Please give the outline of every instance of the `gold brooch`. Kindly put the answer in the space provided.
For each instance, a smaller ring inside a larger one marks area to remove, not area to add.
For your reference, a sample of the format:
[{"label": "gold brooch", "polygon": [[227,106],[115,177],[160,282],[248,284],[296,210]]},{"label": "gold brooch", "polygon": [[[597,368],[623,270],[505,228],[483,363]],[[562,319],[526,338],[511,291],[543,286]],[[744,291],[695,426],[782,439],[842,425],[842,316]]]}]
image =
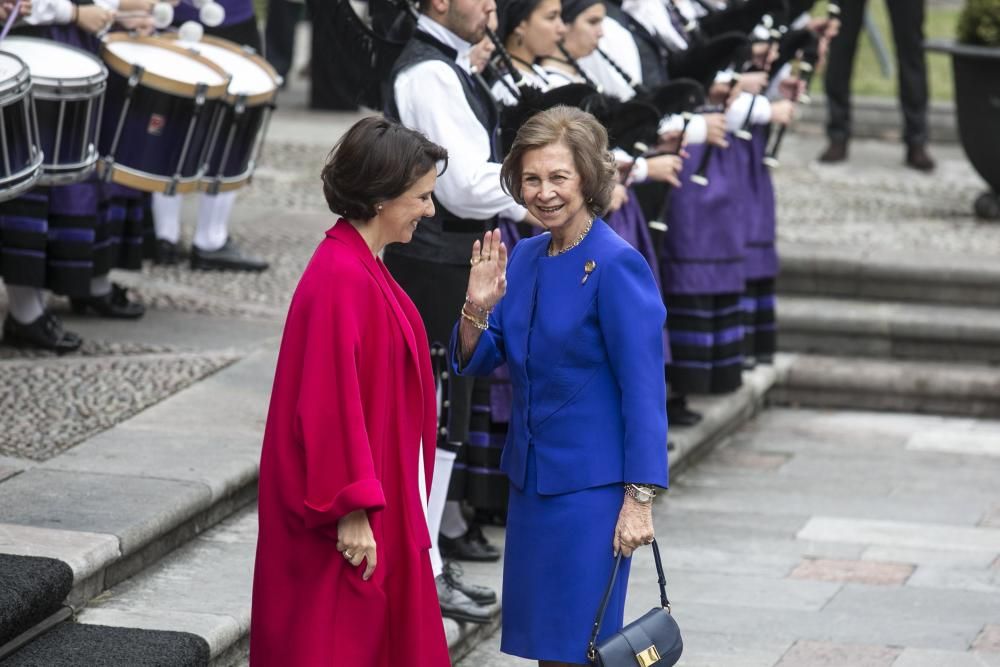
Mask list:
[{"label": "gold brooch", "polygon": [[597,265],[594,260],[590,259],[585,262],[584,269],[585,274],[582,279],[581,285],[585,284],[591,274],[595,269]]}]

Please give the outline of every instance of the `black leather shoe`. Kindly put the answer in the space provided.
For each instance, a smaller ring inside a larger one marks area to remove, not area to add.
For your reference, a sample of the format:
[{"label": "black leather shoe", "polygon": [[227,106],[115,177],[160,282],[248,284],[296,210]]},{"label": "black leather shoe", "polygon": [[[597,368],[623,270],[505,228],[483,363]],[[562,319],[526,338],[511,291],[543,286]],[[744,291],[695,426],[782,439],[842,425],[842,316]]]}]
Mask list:
[{"label": "black leather shoe", "polygon": [[159,265],[175,265],[179,263],[180,259],[178,244],[169,241],[164,239],[157,239],[153,251],[153,263]]},{"label": "black leather shoe", "polygon": [[921,144],[909,145],[906,152],[905,165],[918,171],[927,172],[933,171],[936,165],[934,161],[928,153],[925,145]]},{"label": "black leather shoe", "polygon": [[29,347],[49,350],[62,354],[77,350],[82,345],[82,339],[75,333],[63,330],[61,321],[50,313],[46,312],[29,324],[21,324],[8,313],[3,324],[3,343],[15,347]]},{"label": "black leather shoe", "polygon": [[668,423],[672,426],[692,426],[698,423],[702,420],[702,415],[689,409],[686,402],[686,398],[682,396],[667,399],[667,409]]},{"label": "black leather shoe", "polygon": [[462,578],[464,574],[463,570],[460,564],[454,561],[449,561],[444,564],[443,576],[447,584],[451,587],[462,592],[470,599],[477,604],[483,606],[491,605],[497,603],[497,596],[495,591],[487,587],[463,582]]},{"label": "black leather shoe", "polygon": [[127,294],[128,290],[120,285],[113,283],[111,291],[106,295],[70,299],[72,310],[78,314],[85,314],[90,310],[101,317],[113,319],[137,319],[143,316],[145,312],[145,306],[138,302],[129,300]]},{"label": "black leather shoe", "polygon": [[442,615],[447,618],[451,618],[457,621],[481,624],[489,623],[494,614],[494,610],[477,604],[459,589],[449,584],[444,574],[435,578]]},{"label": "black leather shoe", "polygon": [[269,265],[265,260],[254,257],[243,255],[232,239],[227,239],[225,243],[220,249],[213,251],[204,251],[193,245],[191,249],[190,265],[192,269],[201,270],[226,270],[259,272],[267,269]]},{"label": "black leather shoe", "polygon": [[837,163],[845,161],[848,153],[846,140],[831,140],[827,148],[818,158],[819,162],[824,163]]},{"label": "black leather shoe", "polygon": [[500,559],[500,553],[491,545],[470,537],[470,531],[464,535],[453,539],[440,534],[438,542],[439,549],[443,558],[477,562],[494,562]]}]

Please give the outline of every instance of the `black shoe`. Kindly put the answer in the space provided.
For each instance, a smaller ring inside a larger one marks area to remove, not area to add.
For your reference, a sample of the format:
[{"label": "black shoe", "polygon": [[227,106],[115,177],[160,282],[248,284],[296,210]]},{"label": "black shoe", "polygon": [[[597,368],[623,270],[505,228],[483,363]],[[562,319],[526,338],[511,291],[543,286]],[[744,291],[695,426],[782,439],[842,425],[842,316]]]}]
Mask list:
[{"label": "black shoe", "polygon": [[819,162],[824,163],[837,163],[845,161],[848,153],[846,140],[831,140],[827,148],[818,158]]},{"label": "black shoe", "polygon": [[470,599],[478,605],[485,606],[491,605],[497,603],[497,596],[495,591],[487,587],[473,584],[469,584],[462,581],[464,573],[460,564],[454,561],[449,561],[444,564],[444,570],[442,575],[449,586],[463,593]]},{"label": "black shoe", "polygon": [[498,549],[488,541],[484,533],[480,524],[475,522],[470,522],[466,535],[466,539],[480,545],[485,551],[499,555],[500,553]]},{"label": "black shoe", "polygon": [[96,314],[101,317],[113,319],[139,319],[145,314],[145,306],[138,302],[129,300],[127,295],[128,289],[113,282],[111,291],[103,296],[95,296],[70,299],[72,310],[78,314],[86,314],[88,310],[92,310]]},{"label": "black shoe", "polygon": [[682,396],[667,399],[667,407],[668,424],[675,426],[692,426],[698,423],[702,420],[702,415],[689,409],[686,402],[686,398]]},{"label": "black shoe", "polygon": [[50,350],[61,354],[77,350],[82,345],[82,339],[75,333],[63,330],[61,321],[52,314],[46,312],[29,324],[22,324],[8,314],[3,323],[3,344],[18,347],[30,347]]},{"label": "black shoe", "polygon": [[493,618],[495,610],[478,605],[459,589],[450,584],[443,573],[435,578],[442,616],[462,622],[481,624],[489,623]]},{"label": "black shoe", "polygon": [[491,545],[470,537],[468,530],[465,535],[453,539],[440,535],[438,541],[439,549],[443,558],[449,559],[480,562],[495,562],[501,557],[497,549]]},{"label": "black shoe", "polygon": [[933,171],[936,165],[934,161],[927,152],[925,144],[916,144],[908,146],[905,159],[905,165],[918,171],[927,172]]},{"label": "black shoe", "polygon": [[179,245],[164,239],[157,239],[153,251],[153,263],[159,265],[177,265],[180,260]]},{"label": "black shoe", "polygon": [[232,239],[227,239],[225,243],[220,249],[213,251],[204,251],[193,245],[191,249],[190,265],[192,269],[201,270],[225,270],[258,272],[268,269],[269,263],[261,259],[243,255]]}]

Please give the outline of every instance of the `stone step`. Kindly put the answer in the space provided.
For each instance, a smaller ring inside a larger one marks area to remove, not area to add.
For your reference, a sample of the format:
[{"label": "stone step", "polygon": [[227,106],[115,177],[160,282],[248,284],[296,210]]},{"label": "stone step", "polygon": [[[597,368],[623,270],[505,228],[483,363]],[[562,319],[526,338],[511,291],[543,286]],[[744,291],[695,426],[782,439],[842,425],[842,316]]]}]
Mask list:
[{"label": "stone step", "polygon": [[[48,633],[29,645],[32,655],[43,658],[38,664],[60,665],[65,656],[58,644],[77,633],[97,637],[104,631],[111,646],[117,647],[122,638],[130,638],[135,650],[147,656],[158,650],[162,656],[190,656],[194,646],[203,645],[206,663],[218,667],[247,665],[253,563],[257,532],[257,511],[251,505],[195,537],[153,565],[90,600],[73,623],[62,624],[58,633]],[[744,374],[744,387],[728,396],[692,399],[691,406],[705,415],[696,427],[674,430],[670,435],[676,446],[670,457],[672,471],[678,471],[694,459],[703,455],[716,443],[750,419],[762,408],[765,396],[778,377],[776,369],[767,365]],[[443,620],[453,662],[459,660],[499,628],[500,610],[498,605],[492,621],[482,626]],[[465,563],[465,580],[472,583],[501,589],[502,563]],[[502,550],[504,537],[502,528],[486,527],[488,538]],[[171,664],[206,664],[183,661]]]},{"label": "stone step", "polygon": [[[34,608],[54,595],[77,610],[102,593],[139,572],[255,500],[260,446],[274,366],[274,352],[257,351],[242,360],[43,463],[25,465],[23,469],[0,483],[0,554],[49,558],[62,563],[69,574],[67,590],[30,592],[21,607],[4,605],[4,613],[11,613],[10,628],[38,621]],[[143,635],[153,651],[172,645],[183,655],[193,655],[189,635],[156,635]],[[86,645],[92,641],[92,630],[62,630],[63,624],[55,626],[66,645]],[[47,633],[9,656],[10,645],[0,657],[13,664],[45,645]],[[134,633],[119,634],[123,651],[145,645]],[[45,657],[24,664],[64,664]],[[142,664],[124,659],[119,664]]]},{"label": "stone step", "polygon": [[782,405],[927,413],[995,418],[1000,417],[1000,368],[981,364],[931,361],[882,360],[806,354],[780,354],[776,360],[777,383],[768,396],[769,402]]},{"label": "stone step", "polygon": [[778,301],[780,349],[788,351],[840,356],[995,363],[1000,362],[1000,309],[950,306],[930,304],[796,296],[784,295]]},{"label": "stone step", "polygon": [[1000,265],[995,257],[869,248],[856,248],[783,242],[780,247],[782,267],[778,282],[779,293],[786,294],[873,300],[934,303],[952,306],[1000,307]]}]

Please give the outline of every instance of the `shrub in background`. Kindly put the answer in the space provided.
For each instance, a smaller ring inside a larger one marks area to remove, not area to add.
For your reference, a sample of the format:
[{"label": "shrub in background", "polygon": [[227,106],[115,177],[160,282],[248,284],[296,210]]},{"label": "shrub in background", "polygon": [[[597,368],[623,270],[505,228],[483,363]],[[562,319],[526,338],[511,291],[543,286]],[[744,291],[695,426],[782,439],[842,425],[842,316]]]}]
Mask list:
[{"label": "shrub in background", "polygon": [[1000,0],[968,0],[959,18],[958,27],[958,40],[963,43],[974,45],[1000,47]]}]

